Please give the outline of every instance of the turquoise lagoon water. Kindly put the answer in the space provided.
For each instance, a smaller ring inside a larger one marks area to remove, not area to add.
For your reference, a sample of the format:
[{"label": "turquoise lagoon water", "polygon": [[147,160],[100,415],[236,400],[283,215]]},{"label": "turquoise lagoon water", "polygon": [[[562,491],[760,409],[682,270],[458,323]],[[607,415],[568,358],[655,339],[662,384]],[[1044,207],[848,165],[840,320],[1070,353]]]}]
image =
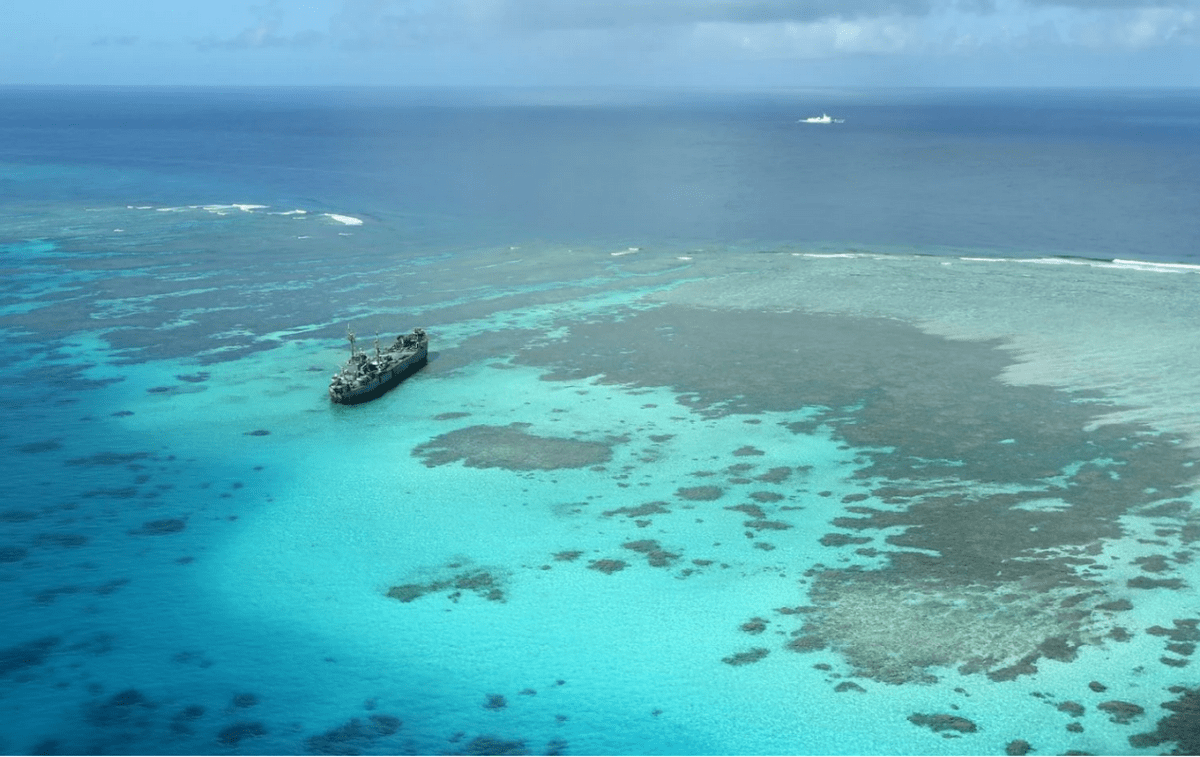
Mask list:
[{"label": "turquoise lagoon water", "polygon": [[[840,242],[702,241],[650,235],[550,237],[364,203],[342,204],[188,175],[177,184],[94,169],[92,196],[12,203],[3,213],[3,382],[0,576],[4,599],[0,747],[6,753],[311,753],[828,754],[1155,753],[1196,748],[1194,651],[1200,624],[1195,593],[1198,268],[1181,259],[1055,257],[1046,250]],[[381,400],[353,408],[329,403],[327,379],[344,357],[347,324],[366,342],[421,324],[433,335],[429,366]],[[54,179],[25,166],[8,178],[47,194]]]}]

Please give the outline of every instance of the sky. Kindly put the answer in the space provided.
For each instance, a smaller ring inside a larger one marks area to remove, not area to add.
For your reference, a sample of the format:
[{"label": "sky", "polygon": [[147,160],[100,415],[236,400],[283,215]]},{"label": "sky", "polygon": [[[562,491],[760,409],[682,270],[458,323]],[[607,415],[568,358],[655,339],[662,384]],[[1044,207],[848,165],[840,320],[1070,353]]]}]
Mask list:
[{"label": "sky", "polygon": [[202,0],[3,0],[5,23],[0,24],[0,85],[269,85],[802,87],[806,86],[1200,86],[1200,0]]}]

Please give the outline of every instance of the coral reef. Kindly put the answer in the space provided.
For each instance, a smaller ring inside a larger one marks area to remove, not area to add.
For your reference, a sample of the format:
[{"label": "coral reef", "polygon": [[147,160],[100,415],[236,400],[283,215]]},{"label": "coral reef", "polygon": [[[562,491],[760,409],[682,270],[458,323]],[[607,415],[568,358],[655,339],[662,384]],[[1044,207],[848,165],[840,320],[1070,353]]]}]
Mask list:
[{"label": "coral reef", "polygon": [[461,460],[468,468],[501,468],[514,471],[547,470],[588,467],[608,462],[612,455],[611,445],[619,440],[612,439],[602,442],[536,435],[525,430],[530,424],[514,423],[507,426],[492,426],[480,425],[454,430],[438,436],[414,448],[413,455],[421,458],[426,467],[444,465]]}]

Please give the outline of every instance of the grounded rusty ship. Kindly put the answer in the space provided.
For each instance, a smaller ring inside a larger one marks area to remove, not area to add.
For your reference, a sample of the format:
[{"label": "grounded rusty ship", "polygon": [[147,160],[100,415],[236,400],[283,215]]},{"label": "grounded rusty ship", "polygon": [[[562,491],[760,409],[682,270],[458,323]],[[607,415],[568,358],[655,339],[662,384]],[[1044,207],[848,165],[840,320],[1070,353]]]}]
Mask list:
[{"label": "grounded rusty ship", "polygon": [[422,328],[415,328],[411,333],[399,335],[392,344],[382,350],[376,338],[373,355],[357,349],[354,332],[348,332],[347,337],[351,346],[351,356],[339,373],[333,375],[329,388],[329,395],[333,402],[344,404],[359,404],[379,397],[424,366],[427,360],[428,336]]}]

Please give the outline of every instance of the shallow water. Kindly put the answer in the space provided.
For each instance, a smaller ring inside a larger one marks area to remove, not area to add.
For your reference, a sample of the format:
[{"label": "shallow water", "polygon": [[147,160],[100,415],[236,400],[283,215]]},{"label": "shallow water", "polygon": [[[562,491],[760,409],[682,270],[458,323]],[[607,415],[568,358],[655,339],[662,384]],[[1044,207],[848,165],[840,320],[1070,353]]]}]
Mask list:
[{"label": "shallow water", "polygon": [[[1,751],[13,753],[1018,753],[1024,740],[1036,752],[1150,753],[1196,749],[1192,657],[1199,633],[1195,591],[1197,395],[1196,267],[909,245],[636,240],[633,247],[598,236],[551,242],[494,228],[487,244],[448,232],[441,216],[240,196],[215,204],[54,200],[36,211],[7,207],[3,219],[4,418],[0,421],[0,574],[7,641],[0,647]],[[429,366],[383,398],[359,407],[332,406],[325,385],[344,355],[347,323],[364,343],[421,324],[432,336]]]}]

